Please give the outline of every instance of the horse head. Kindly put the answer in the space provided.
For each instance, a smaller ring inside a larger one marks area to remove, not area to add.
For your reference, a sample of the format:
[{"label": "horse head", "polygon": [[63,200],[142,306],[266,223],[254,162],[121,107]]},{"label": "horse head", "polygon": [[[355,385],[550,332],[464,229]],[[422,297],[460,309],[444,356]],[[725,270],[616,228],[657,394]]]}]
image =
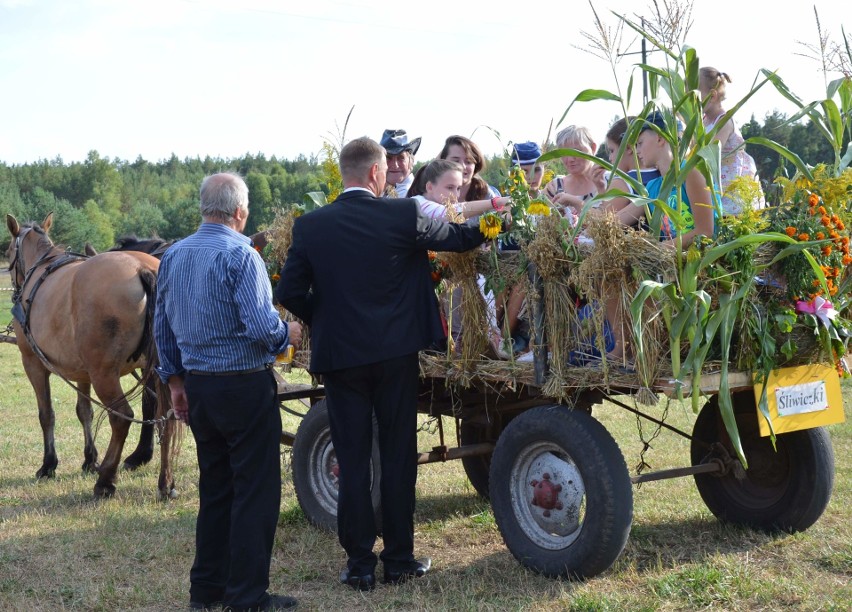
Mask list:
[{"label": "horse head", "polygon": [[115,245],[110,251],[136,251],[146,253],[160,259],[164,253],[174,242],[174,240],[167,241],[156,236],[148,239],[141,239],[133,235],[119,237]]},{"label": "horse head", "polygon": [[40,225],[34,222],[29,222],[22,225],[11,214],[7,214],[7,227],[12,237],[7,254],[9,269],[15,288],[19,290],[25,281],[27,274],[49,253],[55,248],[48,234],[53,222],[53,215],[51,211]]}]

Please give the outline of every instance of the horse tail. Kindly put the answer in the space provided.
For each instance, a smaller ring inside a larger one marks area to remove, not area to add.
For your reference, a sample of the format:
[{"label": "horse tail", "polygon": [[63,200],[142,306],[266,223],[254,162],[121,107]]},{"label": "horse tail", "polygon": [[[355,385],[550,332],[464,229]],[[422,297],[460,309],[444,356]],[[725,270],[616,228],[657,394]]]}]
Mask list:
[{"label": "horse tail", "polygon": [[143,378],[147,379],[153,372],[158,362],[155,340],[153,331],[157,289],[157,277],[154,271],[146,269],[142,269],[137,272],[146,297],[145,318],[142,336],[140,342],[128,361],[136,361],[144,355],[147,360],[143,371]]}]

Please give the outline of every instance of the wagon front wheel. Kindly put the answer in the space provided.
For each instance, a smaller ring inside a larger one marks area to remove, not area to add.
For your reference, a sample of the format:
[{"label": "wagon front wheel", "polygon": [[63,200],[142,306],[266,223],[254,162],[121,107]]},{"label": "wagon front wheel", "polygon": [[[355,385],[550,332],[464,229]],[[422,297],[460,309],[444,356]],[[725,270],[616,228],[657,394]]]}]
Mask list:
[{"label": "wagon front wheel", "polygon": [[[301,508],[309,521],[318,527],[332,531],[337,531],[338,476],[339,472],[336,455],[332,442],[326,401],[322,399],[313,405],[300,423],[293,445],[292,454],[292,465],[294,489]],[[372,477],[371,486],[371,496],[377,527],[381,532],[381,521],[380,466],[377,428],[374,420],[373,447],[371,462]]]},{"label": "wagon front wheel", "polygon": [[496,521],[506,545],[519,562],[536,572],[553,577],[587,578],[603,572],[615,562],[626,544],[633,515],[632,487],[626,465],[616,442],[603,426],[587,413],[554,405],[531,409],[513,419],[500,436],[492,457],[490,476],[490,498]]}]

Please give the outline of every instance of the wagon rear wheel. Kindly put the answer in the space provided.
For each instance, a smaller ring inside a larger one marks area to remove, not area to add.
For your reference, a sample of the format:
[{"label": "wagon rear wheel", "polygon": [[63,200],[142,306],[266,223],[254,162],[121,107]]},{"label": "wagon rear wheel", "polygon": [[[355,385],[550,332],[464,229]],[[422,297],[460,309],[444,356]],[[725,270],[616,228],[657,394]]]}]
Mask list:
[{"label": "wagon rear wheel", "polygon": [[[471,484],[477,493],[485,499],[489,499],[489,475],[492,455],[488,454],[461,458],[464,470]],[[459,430],[460,441],[462,445],[476,444],[493,441],[488,434],[488,428],[486,424],[473,423],[462,419]]]},{"label": "wagon rear wheel", "polygon": [[490,480],[491,502],[497,524],[508,548],[523,565],[547,576],[581,578],[593,576],[606,570],[613,564],[625,546],[631,526],[633,507],[631,483],[626,465],[617,444],[604,427],[587,413],[560,406],[542,406],[525,412],[513,419],[500,436],[492,457]]},{"label": "wagon rear wheel", "polygon": [[[321,528],[333,531],[337,531],[338,465],[332,442],[326,401],[322,399],[313,405],[300,423],[292,448],[292,463],[294,488],[299,503],[309,522]],[[374,420],[373,447],[371,463],[372,469],[371,495],[377,527],[381,532],[381,521],[380,466],[377,425]]]},{"label": "wagon rear wheel", "polygon": [[[711,512],[720,520],[764,530],[793,532],[805,530],[818,520],[828,504],[834,483],[834,457],[830,437],[823,427],[780,434],[776,438],[777,453],[773,448],[769,437],[760,437],[756,405],[751,391],[733,394],[733,403],[738,429],[749,468],[744,471],[738,461],[726,473],[698,474],[694,477],[700,495]],[[720,415],[717,396],[713,396],[702,409],[694,425],[691,457],[693,465],[736,457]],[[709,451],[707,446],[716,444]]]}]

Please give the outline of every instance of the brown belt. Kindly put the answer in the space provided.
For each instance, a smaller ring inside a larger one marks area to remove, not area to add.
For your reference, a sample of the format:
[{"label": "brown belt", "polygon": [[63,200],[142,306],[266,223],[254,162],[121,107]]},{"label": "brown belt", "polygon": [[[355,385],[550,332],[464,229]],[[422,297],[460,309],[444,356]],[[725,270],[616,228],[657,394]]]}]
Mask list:
[{"label": "brown belt", "polygon": [[188,370],[188,373],[195,376],[208,376],[217,377],[243,375],[250,374],[272,369],[272,362],[259,367],[244,370],[217,372],[211,372],[195,370]]}]

